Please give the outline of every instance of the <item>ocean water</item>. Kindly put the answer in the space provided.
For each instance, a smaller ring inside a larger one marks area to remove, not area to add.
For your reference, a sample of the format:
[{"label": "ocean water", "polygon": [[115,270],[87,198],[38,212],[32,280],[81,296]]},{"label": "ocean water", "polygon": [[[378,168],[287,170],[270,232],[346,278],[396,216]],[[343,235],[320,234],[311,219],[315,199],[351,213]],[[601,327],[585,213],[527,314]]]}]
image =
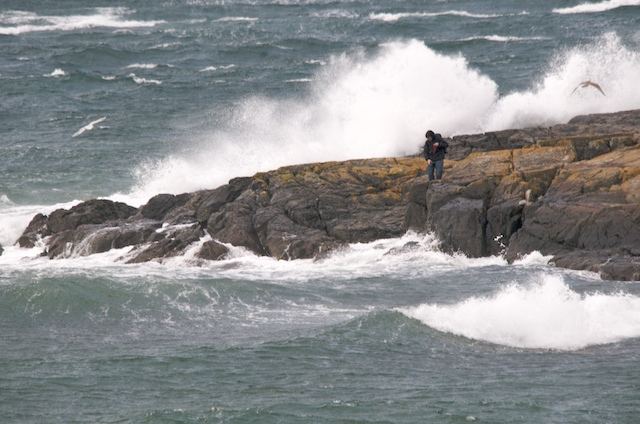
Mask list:
[{"label": "ocean water", "polygon": [[[221,185],[230,178],[293,163],[400,155],[416,152],[428,127],[447,135],[565,122],[576,114],[640,109],[640,0],[574,1],[570,0],[308,1],[269,0],[241,1],[176,0],[156,1],[2,0],[0,8],[0,241],[6,252],[0,257],[0,423],[228,423],[342,422],[637,423],[640,406],[640,285],[601,280],[594,274],[556,269],[536,253],[511,266],[500,257],[477,259],[440,253],[432,236],[415,234],[353,246],[322,260],[275,261],[235,248],[227,260],[202,265],[189,253],[162,263],[124,265],[120,259],[127,250],[51,262],[13,244],[33,215],[99,196],[139,205],[158,192],[178,193]],[[598,82],[607,94],[575,87],[586,79]],[[413,250],[396,249],[411,241],[419,242]]]}]

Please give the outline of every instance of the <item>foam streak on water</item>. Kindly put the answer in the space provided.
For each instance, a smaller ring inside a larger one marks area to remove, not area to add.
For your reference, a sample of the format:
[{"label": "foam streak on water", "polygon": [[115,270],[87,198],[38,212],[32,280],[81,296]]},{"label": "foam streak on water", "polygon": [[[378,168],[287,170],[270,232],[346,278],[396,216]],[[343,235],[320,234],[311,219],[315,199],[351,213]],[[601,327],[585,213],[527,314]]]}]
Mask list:
[{"label": "foam streak on water", "polygon": [[603,12],[627,6],[640,6],[640,0],[606,0],[606,1],[591,3],[584,3],[571,7],[553,9],[553,13],[564,14],[594,13]]}]

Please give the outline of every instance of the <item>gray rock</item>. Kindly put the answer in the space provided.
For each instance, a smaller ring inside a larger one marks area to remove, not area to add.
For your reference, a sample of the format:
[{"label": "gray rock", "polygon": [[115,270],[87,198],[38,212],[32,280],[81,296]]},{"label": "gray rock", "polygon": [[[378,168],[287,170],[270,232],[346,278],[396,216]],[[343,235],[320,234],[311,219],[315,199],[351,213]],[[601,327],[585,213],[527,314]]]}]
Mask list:
[{"label": "gray rock", "polygon": [[210,260],[215,261],[223,259],[227,255],[229,251],[227,247],[213,240],[205,242],[199,251],[196,256],[202,259]]}]

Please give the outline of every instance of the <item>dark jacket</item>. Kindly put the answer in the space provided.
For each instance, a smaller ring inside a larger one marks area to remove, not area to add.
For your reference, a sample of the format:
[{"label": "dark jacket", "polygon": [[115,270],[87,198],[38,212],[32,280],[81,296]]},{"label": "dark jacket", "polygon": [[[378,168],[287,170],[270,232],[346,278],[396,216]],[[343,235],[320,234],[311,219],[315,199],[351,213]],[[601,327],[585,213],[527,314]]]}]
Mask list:
[{"label": "dark jacket", "polygon": [[[443,160],[445,156],[448,147],[448,143],[444,140],[440,134],[436,134],[430,142],[428,139],[425,143],[423,153],[425,159],[435,161]],[[434,146],[435,143],[439,143],[437,147]]]}]

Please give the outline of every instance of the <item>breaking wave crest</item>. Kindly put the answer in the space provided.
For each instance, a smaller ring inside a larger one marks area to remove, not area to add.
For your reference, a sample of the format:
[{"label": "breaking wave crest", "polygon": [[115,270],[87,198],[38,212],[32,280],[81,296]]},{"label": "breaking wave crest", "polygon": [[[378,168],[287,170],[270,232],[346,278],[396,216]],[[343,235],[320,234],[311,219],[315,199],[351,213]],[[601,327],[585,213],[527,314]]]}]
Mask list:
[{"label": "breaking wave crest", "polygon": [[388,22],[394,22],[401,19],[410,18],[432,17],[443,16],[454,16],[481,19],[486,19],[499,17],[503,15],[491,14],[478,14],[465,11],[455,10],[448,10],[450,11],[436,12],[418,12],[396,13],[373,13],[369,15],[369,19],[374,20],[378,20]]},{"label": "breaking wave crest", "polygon": [[[318,69],[302,98],[285,100],[265,97],[251,97],[233,107],[224,123],[191,139],[193,154],[175,154],[157,162],[143,163],[136,171],[138,181],[129,193],[119,193],[119,199],[139,204],[159,192],[177,193],[218,186],[231,178],[292,164],[401,155],[415,152],[421,143],[425,129],[433,128],[447,136],[460,134],[561,123],[579,114],[612,112],[640,107],[640,86],[636,83],[640,70],[640,53],[626,47],[616,34],[607,34],[592,44],[557,53],[549,64],[546,72],[526,90],[500,96],[498,84],[472,67],[464,57],[440,54],[417,40],[384,43],[373,56],[360,52],[335,56],[329,59],[327,65]],[[575,87],[584,80],[597,81],[606,92],[606,97],[594,90],[580,89],[572,94]]]},{"label": "breaking wave crest", "polygon": [[398,309],[404,314],[440,331],[497,344],[521,348],[539,348],[563,350],[576,350],[590,346],[617,342],[629,338],[640,337],[640,298],[627,294],[611,294],[593,293],[581,295],[570,288],[560,276],[542,274],[532,285],[511,284],[489,297],[472,297],[453,305],[435,304],[425,304],[415,307]]},{"label": "breaking wave crest", "polygon": [[48,31],[70,31],[97,27],[120,28],[152,27],[165,22],[160,20],[144,21],[123,19],[125,16],[132,13],[130,9],[119,7],[104,7],[102,8],[96,8],[94,14],[84,15],[55,16],[43,15],[39,15],[31,12],[15,11],[9,11],[0,13],[0,35],[17,35],[26,33]]},{"label": "breaking wave crest", "polygon": [[607,11],[627,6],[640,6],[640,0],[607,0],[602,2],[592,3],[584,3],[571,7],[553,9],[553,13],[564,14],[594,13]]}]

